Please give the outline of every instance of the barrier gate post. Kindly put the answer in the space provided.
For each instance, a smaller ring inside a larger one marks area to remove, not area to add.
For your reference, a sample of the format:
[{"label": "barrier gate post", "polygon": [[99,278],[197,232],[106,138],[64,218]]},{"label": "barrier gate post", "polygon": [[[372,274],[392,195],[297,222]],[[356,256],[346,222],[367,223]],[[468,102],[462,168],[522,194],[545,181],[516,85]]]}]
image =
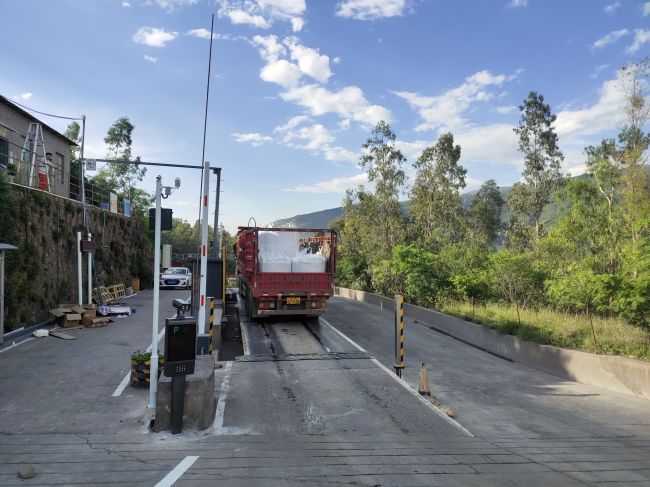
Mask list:
[{"label": "barrier gate post", "polygon": [[404,362],[404,310],[403,306],[404,302],[402,295],[395,295],[395,364],[394,366],[396,375],[401,378],[402,369],[405,367]]}]

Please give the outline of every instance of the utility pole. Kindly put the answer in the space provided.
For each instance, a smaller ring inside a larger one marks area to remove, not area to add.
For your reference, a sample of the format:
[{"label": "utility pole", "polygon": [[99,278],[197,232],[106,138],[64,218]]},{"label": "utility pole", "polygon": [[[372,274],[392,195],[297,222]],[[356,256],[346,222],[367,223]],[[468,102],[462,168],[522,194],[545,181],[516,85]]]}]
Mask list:
[{"label": "utility pole", "polygon": [[218,220],[220,201],[220,195],[221,173],[221,168],[216,168],[217,184],[216,188],[215,207],[214,215],[213,236],[213,247],[212,251],[213,257],[218,257],[218,246],[217,242],[218,228]]},{"label": "utility pole", "polygon": [[152,328],[151,359],[150,374],[150,383],[149,408],[155,408],[156,406],[158,375],[158,335],[160,280],[160,250],[161,228],[161,197],[162,185],[160,174],[156,179],[156,188],[155,197],[156,203],[155,218],[154,259],[153,288],[154,286],[153,305]]},{"label": "utility pole", "polygon": [[205,160],[203,174],[204,179],[203,184],[203,194],[201,200],[202,209],[201,230],[200,282],[199,296],[198,321],[197,325],[203,334],[207,332],[205,324],[206,318],[206,298],[207,276],[207,257],[209,216],[208,209],[210,171],[210,163]]}]

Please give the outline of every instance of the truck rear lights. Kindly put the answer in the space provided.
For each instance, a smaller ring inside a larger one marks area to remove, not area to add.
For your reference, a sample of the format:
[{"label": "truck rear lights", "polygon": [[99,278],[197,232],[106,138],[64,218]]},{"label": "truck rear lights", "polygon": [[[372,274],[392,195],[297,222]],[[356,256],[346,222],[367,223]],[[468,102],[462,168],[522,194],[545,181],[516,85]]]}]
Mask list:
[{"label": "truck rear lights", "polygon": [[326,306],[326,301],[312,301],[311,304],[311,308],[314,309],[324,309]]},{"label": "truck rear lights", "polygon": [[258,306],[259,309],[275,309],[275,302],[260,302]]}]

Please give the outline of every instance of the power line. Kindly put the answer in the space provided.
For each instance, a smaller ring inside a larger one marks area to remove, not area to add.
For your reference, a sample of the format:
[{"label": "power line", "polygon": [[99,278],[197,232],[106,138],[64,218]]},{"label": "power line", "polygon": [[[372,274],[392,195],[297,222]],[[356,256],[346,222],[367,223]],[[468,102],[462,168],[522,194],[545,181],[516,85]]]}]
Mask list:
[{"label": "power line", "polygon": [[[210,82],[211,65],[212,53],[213,37],[214,19],[214,14],[212,14],[211,21],[211,31],[209,51],[208,72],[206,94],[205,110],[204,121],[203,142],[202,147],[202,165],[205,166],[205,157],[206,135],[207,128],[208,106],[209,102]],[[203,188],[204,172],[203,168],[201,174],[200,192],[199,194],[201,199],[203,194]],[[199,220],[201,216],[201,205],[199,205]]]},{"label": "power line", "polygon": [[39,111],[21,104],[17,102],[12,100],[8,100],[8,101],[25,109],[39,114],[42,115],[51,117],[56,118],[71,120],[82,120],[82,117],[71,117],[53,114],[51,114],[44,112]]}]

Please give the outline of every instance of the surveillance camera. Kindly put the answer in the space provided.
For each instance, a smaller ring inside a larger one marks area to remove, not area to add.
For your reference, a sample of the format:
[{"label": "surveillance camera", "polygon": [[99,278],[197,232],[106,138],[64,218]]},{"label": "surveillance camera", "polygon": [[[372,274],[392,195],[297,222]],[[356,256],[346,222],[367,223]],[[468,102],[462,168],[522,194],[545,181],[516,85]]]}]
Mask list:
[{"label": "surveillance camera", "polygon": [[178,189],[180,188],[181,183],[181,179],[177,177],[176,179],[175,177],[175,188]]}]

